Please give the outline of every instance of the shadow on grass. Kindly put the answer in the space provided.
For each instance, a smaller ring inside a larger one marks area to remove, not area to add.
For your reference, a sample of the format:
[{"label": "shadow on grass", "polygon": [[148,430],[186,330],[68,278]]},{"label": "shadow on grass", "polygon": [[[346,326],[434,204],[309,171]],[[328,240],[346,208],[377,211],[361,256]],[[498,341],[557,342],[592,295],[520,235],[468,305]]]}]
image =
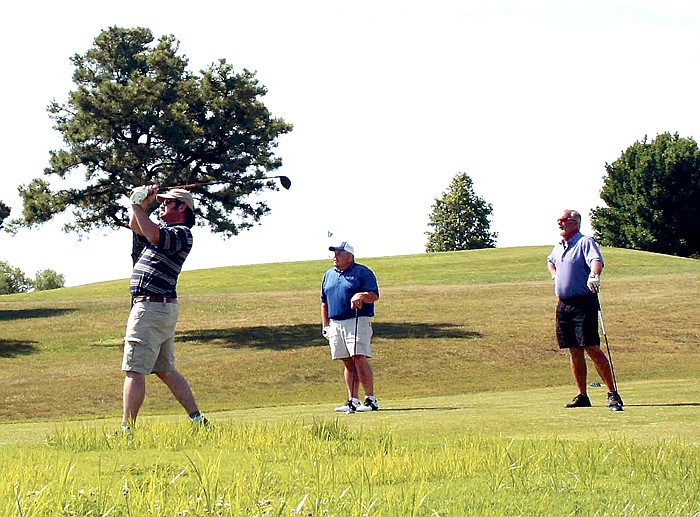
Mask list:
[{"label": "shadow on grass", "polygon": [[373,325],[375,336],[386,339],[413,339],[417,338],[436,339],[474,339],[483,337],[482,333],[470,331],[461,326],[448,323],[435,323],[431,324],[417,323],[378,323]]},{"label": "shadow on grass", "polygon": [[679,403],[661,403],[639,404],[629,404],[625,403],[624,406],[625,408],[630,407],[700,407],[700,403],[696,402],[681,402]]},{"label": "shadow on grass", "polygon": [[[184,343],[202,343],[213,342],[220,346],[231,348],[241,347],[278,350],[284,350],[303,347],[327,346],[327,342],[321,335],[320,325],[302,324],[285,326],[266,326],[186,331],[177,334],[176,341]],[[393,340],[423,338],[474,339],[482,337],[481,333],[469,331],[460,326],[448,323],[434,324],[408,323],[373,323],[374,338]]]},{"label": "shadow on grass", "polygon": [[24,341],[0,339],[0,358],[10,358],[22,355],[26,355],[34,353],[37,351],[34,345],[35,341]]},{"label": "shadow on grass", "polygon": [[22,319],[43,318],[48,317],[59,316],[76,311],[78,309],[66,308],[68,309],[46,308],[38,308],[36,309],[1,310],[0,311],[0,321],[4,321]]},{"label": "shadow on grass", "polygon": [[417,411],[453,411],[467,409],[466,407],[422,407],[418,406],[416,407],[380,407],[381,412],[394,412]]}]

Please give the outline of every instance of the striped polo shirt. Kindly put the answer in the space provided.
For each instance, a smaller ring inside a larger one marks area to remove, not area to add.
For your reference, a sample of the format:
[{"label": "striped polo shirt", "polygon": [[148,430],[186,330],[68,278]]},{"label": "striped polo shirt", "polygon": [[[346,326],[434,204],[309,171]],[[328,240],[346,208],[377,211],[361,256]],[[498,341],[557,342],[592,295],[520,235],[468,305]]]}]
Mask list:
[{"label": "striped polo shirt", "polygon": [[161,226],[159,242],[155,245],[151,244],[145,237],[138,236],[139,240],[145,241],[145,246],[134,266],[130,281],[130,290],[132,297],[139,296],[159,296],[177,298],[176,288],[177,280],[183,265],[192,247],[193,237],[190,228],[183,225]]}]

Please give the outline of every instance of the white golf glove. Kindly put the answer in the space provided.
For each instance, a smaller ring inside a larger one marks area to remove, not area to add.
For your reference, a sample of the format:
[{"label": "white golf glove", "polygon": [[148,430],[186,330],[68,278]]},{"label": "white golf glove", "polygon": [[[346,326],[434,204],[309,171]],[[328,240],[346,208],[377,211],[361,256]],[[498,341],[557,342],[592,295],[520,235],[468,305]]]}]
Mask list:
[{"label": "white golf glove", "polygon": [[325,327],[323,327],[322,332],[323,337],[328,340],[330,336],[329,331],[329,327],[327,326]]},{"label": "white golf glove", "polygon": [[132,192],[130,196],[130,201],[134,204],[139,204],[147,197],[148,193],[148,187],[136,187]]},{"label": "white golf glove", "polygon": [[594,293],[598,293],[600,289],[600,276],[599,274],[591,273],[587,281],[587,285],[590,291]]}]

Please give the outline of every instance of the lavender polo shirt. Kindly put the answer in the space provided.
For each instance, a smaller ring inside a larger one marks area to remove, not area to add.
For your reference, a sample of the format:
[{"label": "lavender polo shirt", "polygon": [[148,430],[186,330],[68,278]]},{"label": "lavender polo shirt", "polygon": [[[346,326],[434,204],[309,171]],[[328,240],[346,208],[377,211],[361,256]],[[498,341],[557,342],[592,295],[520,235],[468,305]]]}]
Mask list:
[{"label": "lavender polo shirt", "polygon": [[597,260],[603,264],[602,256],[598,247],[594,240],[577,232],[568,243],[563,240],[554,247],[547,260],[556,267],[555,294],[559,299],[565,299],[592,294],[587,285],[587,280],[590,274],[592,262]]}]

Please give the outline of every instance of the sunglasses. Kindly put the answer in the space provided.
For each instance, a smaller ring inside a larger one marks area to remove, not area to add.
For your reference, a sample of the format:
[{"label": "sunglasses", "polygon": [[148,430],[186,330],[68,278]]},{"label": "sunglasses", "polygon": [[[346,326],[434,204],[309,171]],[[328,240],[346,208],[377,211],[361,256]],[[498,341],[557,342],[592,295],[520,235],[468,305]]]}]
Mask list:
[{"label": "sunglasses", "polygon": [[573,218],[572,218],[559,218],[558,220],[557,218],[557,223],[562,223],[573,222],[577,220]]}]

